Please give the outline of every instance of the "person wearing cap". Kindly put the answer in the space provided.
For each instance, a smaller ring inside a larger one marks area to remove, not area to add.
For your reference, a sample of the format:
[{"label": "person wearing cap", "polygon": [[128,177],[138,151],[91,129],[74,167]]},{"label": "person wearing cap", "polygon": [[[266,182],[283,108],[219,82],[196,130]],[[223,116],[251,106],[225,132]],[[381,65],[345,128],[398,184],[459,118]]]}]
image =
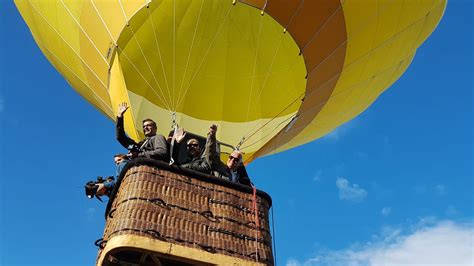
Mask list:
[{"label": "person wearing cap", "polygon": [[129,150],[128,157],[131,158],[142,157],[165,161],[169,159],[168,145],[164,136],[160,134],[157,134],[157,125],[152,119],[145,119],[142,123],[145,139],[144,139],[137,143],[126,135],[124,129],[124,120],[123,115],[128,109],[127,103],[124,102],[119,104],[118,111],[116,129],[116,137],[120,144]]},{"label": "person wearing cap", "polygon": [[205,146],[204,157],[209,165],[210,165],[214,175],[220,178],[228,180],[232,182],[237,183],[248,186],[251,186],[251,183],[242,161],[243,156],[241,151],[237,150],[232,151],[225,163],[221,161],[218,153],[217,152],[217,142],[216,138],[217,126],[213,124],[210,128],[207,137],[206,145]]}]

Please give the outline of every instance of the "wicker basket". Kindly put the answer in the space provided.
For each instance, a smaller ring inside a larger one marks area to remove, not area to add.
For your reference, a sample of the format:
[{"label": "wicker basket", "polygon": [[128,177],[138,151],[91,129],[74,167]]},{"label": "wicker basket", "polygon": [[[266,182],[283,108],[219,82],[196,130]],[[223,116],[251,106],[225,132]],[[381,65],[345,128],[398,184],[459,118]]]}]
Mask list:
[{"label": "wicker basket", "polygon": [[[164,163],[141,159],[129,164],[117,183],[106,211],[106,225],[103,237],[99,244],[98,265],[119,265],[125,262],[129,265],[158,265],[169,259],[166,265],[237,265],[273,264],[268,212],[272,200],[266,193],[259,191],[254,195],[252,189],[207,175],[166,165]],[[258,220],[255,213],[254,202],[256,202]]]}]

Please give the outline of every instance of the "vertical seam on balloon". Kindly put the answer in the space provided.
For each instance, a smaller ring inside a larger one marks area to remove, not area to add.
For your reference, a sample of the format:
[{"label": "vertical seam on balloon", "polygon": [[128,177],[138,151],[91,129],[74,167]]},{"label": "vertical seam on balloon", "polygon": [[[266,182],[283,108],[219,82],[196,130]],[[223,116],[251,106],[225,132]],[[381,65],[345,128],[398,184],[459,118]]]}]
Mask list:
[{"label": "vertical seam on balloon", "polygon": [[[341,94],[346,93],[352,90],[356,87],[368,81],[373,80],[373,77],[371,77],[355,84],[354,84],[346,89],[337,93],[332,95],[331,98],[336,97]],[[405,57],[404,59],[397,63],[386,69],[376,73],[374,76],[377,76],[393,69],[394,68],[399,68],[401,62],[405,61]],[[299,114],[301,115],[325,104],[330,100],[328,99],[324,101],[323,101],[319,104],[314,106],[309,109],[305,110],[306,111]],[[309,125],[311,125],[311,122],[310,124],[292,128],[294,129],[298,129],[303,128]]]},{"label": "vertical seam on balloon", "polygon": [[126,25],[128,26],[129,24],[128,20],[129,22],[129,20],[126,14],[122,3],[121,0],[118,0],[119,4],[120,7],[123,15],[125,19]]},{"label": "vertical seam on balloon", "polygon": [[112,113],[111,115],[113,116],[113,111],[110,106],[110,105],[105,102],[91,87],[91,86],[82,79],[68,66],[64,62],[63,63],[61,59],[48,49],[46,45],[42,43],[38,38],[37,41],[40,46],[41,46],[50,54],[61,64],[65,67],[80,81],[95,95],[97,99],[101,101],[104,105],[104,106],[108,108]]},{"label": "vertical seam on balloon", "polygon": [[63,5],[67,12],[76,24],[78,27],[87,38],[92,45],[100,56],[101,59],[105,62],[108,67],[110,67],[109,63],[107,61],[98,48],[92,40],[91,38],[86,32],[77,20],[73,15],[65,4],[63,0],[60,0],[61,4]]},{"label": "vertical seam on balloon", "polygon": [[[130,27],[126,27],[131,31],[133,39],[135,39],[135,40],[138,45],[140,51],[148,67],[149,71],[150,71],[155,82],[157,84],[160,91],[164,99],[166,99],[162,89],[157,79],[155,74],[154,74],[153,70],[150,65],[142,48],[140,43],[132,27],[132,25],[128,26]],[[166,102],[168,108],[171,110],[172,105],[168,105],[168,102]],[[154,88],[153,89],[155,92]]]},{"label": "vertical seam on balloon", "polygon": [[172,104],[172,109],[173,107],[174,102],[175,86],[175,72],[176,64],[175,60],[176,52],[176,0],[172,0],[173,2],[173,73],[172,71],[173,74],[172,79],[173,77],[172,83],[173,81],[172,96],[171,102]]},{"label": "vertical seam on balloon", "polygon": [[161,66],[163,74],[165,81],[165,83],[167,90],[168,95],[171,99],[171,95],[167,79],[166,75],[162,58],[161,53],[161,49],[159,48],[158,39],[157,41],[156,31],[154,26],[153,15],[150,11],[150,9],[148,9],[149,16],[151,20],[151,23],[155,41],[155,44],[157,48]]},{"label": "vertical seam on balloon", "polygon": [[285,30],[290,26],[296,16],[296,15],[301,9],[304,4],[304,0],[302,0],[297,8],[293,13],[286,26],[285,25]]},{"label": "vertical seam on balloon", "polygon": [[102,16],[98,10],[93,0],[90,0],[93,7],[100,19],[107,31],[111,39],[116,46],[117,41],[115,40],[106,23]]},{"label": "vertical seam on balloon", "polygon": [[[253,70],[252,77],[251,85],[248,100],[246,117],[245,121],[249,120],[248,119],[250,109],[250,105],[252,96],[253,89],[255,78],[255,74],[257,66],[258,57],[259,49],[260,51],[261,33],[263,21],[263,15],[261,15],[259,29],[257,44],[256,50],[255,53],[255,57]],[[245,130],[244,126],[243,129]]]},{"label": "vertical seam on balloon", "polygon": [[301,49],[301,53],[303,53],[307,46],[314,41],[315,37],[319,35],[319,34],[326,25],[335,15],[341,8],[342,10],[342,4],[337,8],[335,10],[326,20],[319,28],[311,37]]},{"label": "vertical seam on balloon", "polygon": [[94,75],[102,85],[106,88],[105,84],[103,82],[98,76],[84,60],[83,58],[79,56],[79,55],[73,48],[62,36],[49,22],[36,8],[31,2],[29,2],[31,7],[36,11],[36,13],[40,15],[40,16],[57,35],[61,38],[63,42],[69,46],[69,47],[74,53],[89,70],[90,72],[94,74]]},{"label": "vertical seam on balloon", "polygon": [[[272,61],[268,69],[267,73],[265,77],[264,83],[262,85],[257,98],[256,102],[259,102],[264,88],[265,88],[267,80],[269,76],[271,68],[272,68],[280,47],[282,40],[283,35],[281,35],[280,38],[280,40],[275,53],[273,57]],[[243,139],[242,143],[244,143],[246,138],[248,138],[249,134],[255,130],[256,126],[251,130],[249,131],[248,132]],[[273,117],[270,121],[276,118],[277,117]],[[283,110],[285,110],[289,107],[287,107]],[[291,106],[293,103],[290,104],[290,105]],[[278,113],[281,114],[281,113],[282,112]]]},{"label": "vertical seam on balloon", "polygon": [[[324,86],[347,70],[357,62],[366,56],[370,51],[362,55],[357,58],[350,63],[344,66],[344,70],[336,74],[324,83],[319,86],[311,88],[312,90],[308,92],[307,96],[311,95],[318,90],[316,89]],[[409,29],[414,25],[426,18],[426,13],[422,18],[417,20],[406,27],[401,31],[398,32],[377,46],[373,50],[379,49],[392,41],[396,37],[400,35]],[[316,107],[320,107],[321,105],[326,103],[329,100],[326,100],[302,113],[299,115],[306,113],[311,110],[312,110]],[[346,42],[351,39],[347,39],[336,48],[323,62],[329,57]],[[306,126],[301,126],[292,128],[292,130],[296,130]],[[333,95],[336,96],[340,94],[348,90],[345,90]],[[311,73],[322,64],[321,63],[311,71]],[[364,82],[370,79],[370,78],[360,82],[360,83]],[[373,76],[375,76],[384,72],[380,72],[377,74]],[[349,87],[352,88],[356,85]],[[293,140],[297,135],[292,138]],[[427,14],[431,12],[429,10]],[[359,83],[355,84],[358,85]]]},{"label": "vertical seam on balloon", "polygon": [[186,64],[185,69],[181,83],[179,91],[178,99],[177,100],[177,104],[176,108],[179,108],[179,104],[181,103],[182,91],[183,86],[184,82],[187,72],[189,64],[189,60],[192,53],[192,48],[193,50],[195,38],[199,24],[203,5],[205,0],[202,0],[201,3],[200,11],[199,12],[196,25],[193,36],[190,49],[189,50],[189,51]]},{"label": "vertical seam on balloon", "polygon": [[184,90],[184,95],[186,95],[192,83],[199,72],[202,65],[205,60],[206,59],[213,44],[220,32],[220,31],[227,20],[228,17],[233,6],[234,5],[230,5],[230,6],[223,21],[219,27],[214,37],[204,55],[202,58],[202,59],[191,80],[188,84],[185,91]]}]

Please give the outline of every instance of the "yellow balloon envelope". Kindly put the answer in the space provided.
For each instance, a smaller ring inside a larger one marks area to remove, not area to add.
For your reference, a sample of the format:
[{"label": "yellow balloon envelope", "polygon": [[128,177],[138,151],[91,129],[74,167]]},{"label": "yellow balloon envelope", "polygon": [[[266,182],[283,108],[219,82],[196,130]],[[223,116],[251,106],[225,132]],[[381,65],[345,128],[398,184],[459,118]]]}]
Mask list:
[{"label": "yellow balloon envelope", "polygon": [[126,131],[134,139],[142,137],[141,120],[151,118],[158,122],[159,131],[166,135],[173,120],[191,132],[204,135],[211,123],[219,124],[218,138],[223,142],[239,147],[243,151],[247,163],[258,157],[282,151],[317,139],[365,110],[376,98],[402,75],[411,62],[417,49],[436,27],[445,11],[446,0],[311,0],[233,0],[15,0],[16,5],[28,25],[37,44],[51,63],[82,96],[108,117],[115,119],[117,104],[126,101],[132,106],[126,116]]}]

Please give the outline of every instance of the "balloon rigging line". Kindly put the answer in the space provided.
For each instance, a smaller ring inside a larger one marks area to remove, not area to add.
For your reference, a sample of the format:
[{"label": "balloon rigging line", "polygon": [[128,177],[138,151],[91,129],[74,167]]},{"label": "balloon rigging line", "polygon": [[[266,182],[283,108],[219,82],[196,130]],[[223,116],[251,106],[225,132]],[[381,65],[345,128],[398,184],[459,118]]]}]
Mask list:
[{"label": "balloon rigging line", "polygon": [[102,102],[104,107],[110,111],[111,113],[107,114],[111,117],[113,117],[113,111],[109,104],[102,99],[88,84],[82,79],[67,65],[57,56],[52,52],[48,49],[46,45],[42,43],[38,38],[37,40],[38,44],[39,44],[50,54],[61,64],[68,70],[80,81],[95,95],[95,99],[97,99],[101,102]]},{"label": "balloon rigging line", "polygon": [[277,266],[277,259],[276,240],[275,227],[274,222],[275,218],[274,213],[274,205],[272,205],[271,210],[271,214],[272,220],[271,218],[272,230],[272,236],[273,248],[274,262],[274,266]]},{"label": "balloon rigging line", "polygon": [[[150,65],[139,41],[132,27],[132,25],[126,27],[131,31],[132,35],[136,42],[143,57],[148,68],[151,73],[153,78],[159,89],[163,97],[164,98],[166,99],[164,95],[163,89],[160,85],[153,70]],[[172,105],[167,105],[167,109],[168,107],[171,111],[172,110]],[[172,100],[171,98],[170,100]],[[170,106],[171,108],[169,108]]]},{"label": "balloon rigging line", "polygon": [[322,30],[326,25],[335,15],[338,11],[342,9],[342,5],[341,3],[335,10],[325,21],[319,28],[311,37],[309,41],[301,48],[301,53],[303,53],[307,46],[313,42],[317,35],[318,36]]},{"label": "balloon rigging line", "polygon": [[109,63],[108,62],[97,47],[85,30],[83,28],[81,25],[70,11],[66,5],[65,4],[63,0],[60,1],[66,10],[67,12],[74,21],[78,27],[87,38],[91,44],[95,49],[100,56],[101,59],[105,62],[108,67],[110,67]]},{"label": "balloon rigging line", "polygon": [[301,93],[301,94],[277,114],[268,121],[261,126],[256,130],[250,134],[251,131],[247,134],[249,134],[247,137],[242,138],[240,145],[241,145],[247,141],[259,131],[261,130],[272,121],[276,118],[280,116],[279,115],[285,111],[301,98],[305,93],[306,92]]},{"label": "balloon rigging line", "polygon": [[[391,71],[394,66],[397,68],[392,72],[392,73],[383,88],[387,88],[394,80],[395,75],[399,70],[405,60],[401,60],[398,64],[394,65],[388,70],[386,70],[386,72]],[[352,108],[347,108],[347,110],[345,111],[341,111],[342,115],[338,116],[339,117],[344,117],[347,115],[345,114],[356,112],[360,110],[355,110],[354,111],[355,107],[350,107]],[[370,82],[374,81],[375,79],[376,78],[372,78],[367,86],[363,86],[365,87],[361,89],[363,91],[358,95],[358,99],[356,102],[360,102],[360,97],[364,94],[365,90],[370,87]],[[341,124],[347,122],[347,119],[340,119]],[[367,101],[369,103],[374,102],[372,101],[376,99],[369,98]],[[378,96],[381,92],[377,93],[374,94]],[[364,82],[368,81],[369,80],[365,80]]]},{"label": "balloon rigging line", "polygon": [[205,0],[202,0],[197,20],[196,26],[194,30],[193,37],[191,43],[190,49],[189,50],[187,59],[183,76],[179,90],[178,101],[177,100],[178,104],[181,100],[182,94],[182,90],[184,82],[187,72],[189,64],[190,56],[191,56],[194,45],[195,38],[199,24],[202,10]]},{"label": "balloon rigging line", "polygon": [[[165,105],[166,109],[172,110],[171,109],[166,101],[163,100],[159,94],[155,91],[154,87],[150,85],[150,84],[136,66],[133,62],[119,46],[118,48],[119,50],[131,64],[135,70],[142,78],[147,84],[159,99],[164,105]],[[171,111],[168,112],[172,113]]]},{"label": "balloon rigging line", "polygon": [[[173,85],[172,94],[172,100],[171,98],[172,106],[174,103],[174,99],[175,89],[175,70],[176,66],[175,62],[176,52],[176,0],[172,0],[173,2],[173,58],[172,56],[173,62],[173,72],[172,81]],[[175,110],[177,109],[172,109]]]},{"label": "balloon rigging line", "polygon": [[121,0],[118,0],[121,10],[125,19],[127,27],[129,24],[129,20],[126,14],[122,3]]},{"label": "balloon rigging line", "polygon": [[[371,53],[383,47],[388,44],[395,38],[404,33],[415,25],[426,19],[426,17],[431,11],[428,12],[428,13],[424,15],[419,19],[415,21],[400,31],[396,33],[382,42],[371,50],[363,54],[348,64],[344,66],[344,70],[345,69],[349,66],[351,66],[355,63],[366,57]],[[317,68],[333,54],[337,50],[345,44],[352,40],[355,36],[355,34],[352,38],[348,38],[344,41],[328,56],[319,64],[314,68],[311,71],[309,75],[311,75],[316,68]]]},{"label": "balloon rigging line", "polygon": [[[394,77],[396,73],[398,73],[399,70],[405,60],[401,60],[397,65],[397,69],[392,73],[390,78],[387,81],[387,82],[383,88],[387,88],[390,84],[394,82]],[[427,21],[427,19],[425,19],[423,23],[422,30],[420,30],[417,37],[412,46],[408,51],[410,51],[414,50],[416,45],[418,42],[419,38],[420,38]],[[354,112],[355,107],[353,107],[342,113],[345,115],[348,113],[353,112]],[[397,28],[399,27],[400,23],[400,19],[399,19],[397,24]],[[372,98],[367,101],[371,102],[376,99],[372,99],[373,97]],[[431,6],[432,9],[435,0],[433,0]],[[363,93],[359,93],[359,100],[360,98]],[[404,6],[403,4],[402,11],[403,13]],[[375,95],[379,95],[381,93],[379,93]],[[359,78],[359,80],[361,76],[360,74]],[[341,121],[341,123],[346,121]],[[425,15],[428,16],[429,14]],[[407,59],[409,58],[404,58]]]},{"label": "balloon rigging line", "polygon": [[[431,11],[429,12],[403,29],[403,30],[393,35],[377,46],[373,49],[367,52],[355,59],[350,63],[345,66],[343,71],[337,73],[324,83],[319,86],[306,89],[310,92],[305,96],[307,97],[313,94],[313,92],[317,91],[317,88],[320,88],[327,84],[335,78],[345,72],[353,66],[358,62],[374,51],[379,49],[390,43],[396,37],[400,35],[405,32],[416,24],[424,20],[426,20],[427,16]],[[327,60],[330,56],[346,42],[350,39],[349,38],[342,43],[337,48],[312,70],[311,73],[316,69],[320,67],[323,62]],[[301,115],[305,113],[310,110],[312,110],[316,107],[319,107],[327,102],[327,100],[299,114]],[[383,71],[371,76],[370,78],[361,82],[364,82],[384,72]],[[242,144],[246,142],[246,141],[257,132],[254,133],[242,141]],[[265,124],[256,131],[258,131],[268,124],[271,120]],[[296,128],[292,128],[293,131],[302,127],[301,126]],[[272,120],[279,116],[277,114]],[[339,94],[346,91],[347,89],[339,93]],[[419,31],[422,32],[423,28]],[[416,45],[416,41],[414,44]],[[360,83],[354,84],[356,85]],[[413,49],[409,50],[412,51]]]},{"label": "balloon rigging line", "polygon": [[[229,9],[228,9],[224,19],[223,20],[218,29],[210,44],[205,53],[199,65],[189,83],[184,92],[184,96],[187,94],[187,92],[191,86],[193,84],[192,83],[199,72],[201,67],[203,63],[207,57],[209,53],[211,48],[224,25],[228,18],[233,5],[230,5]],[[181,103],[183,99],[184,101],[184,97],[183,97],[179,103],[178,102],[178,107]]]},{"label": "balloon rigging line", "polygon": [[[247,110],[246,117],[245,121],[247,121],[249,116],[251,100],[252,96],[253,89],[255,78],[256,75],[255,75],[257,67],[258,55],[260,47],[261,38],[261,34],[263,21],[263,10],[262,13],[260,17],[259,29],[258,36],[257,44],[255,54],[254,64],[253,69],[251,85],[249,94],[248,99]],[[245,130],[245,127],[242,128]]]},{"label": "balloon rigging line", "polygon": [[90,0],[93,7],[95,11],[99,17],[104,26],[108,33],[110,37],[114,44],[115,45],[117,45],[117,41],[115,40],[106,23],[96,6],[93,0]]},{"label": "balloon rigging line", "polygon": [[269,132],[259,140],[253,142],[247,145],[242,147],[241,150],[243,150],[248,148],[254,146],[254,145],[264,141],[264,139],[265,139],[271,135],[272,135],[273,132],[281,126],[281,125],[289,120],[292,120],[295,116],[293,115],[286,118],[280,122],[269,131],[271,132]]},{"label": "balloon rigging line", "polygon": [[283,33],[280,37],[277,48],[273,56],[272,60],[265,76],[264,82],[259,90],[258,96],[256,102],[260,102],[261,96],[263,91],[266,86],[267,81],[269,76],[270,76],[270,72],[273,66],[280,48],[282,41],[283,37]]},{"label": "balloon rigging line", "polygon": [[[377,3],[377,11],[376,20],[375,22],[376,26],[374,34],[371,36],[374,36],[371,43],[369,51],[367,55],[368,59],[369,58],[375,45],[376,39],[377,39],[376,37],[379,29],[380,7],[380,0],[378,0]],[[362,74],[364,73],[366,68],[369,63],[369,60],[366,60],[359,74],[359,76],[357,80],[359,80],[362,78]],[[399,20],[400,22],[400,18],[399,16]],[[397,27],[398,29],[398,24]]]},{"label": "balloon rigging line", "polygon": [[154,26],[153,15],[150,10],[150,8],[148,8],[149,18],[150,16],[152,28],[154,36],[155,42],[156,47],[158,52],[159,57],[163,75],[165,80],[165,84],[167,89],[168,96],[171,97],[171,95],[167,79],[167,76],[165,72],[165,68],[163,62],[161,52],[158,41],[155,28]]},{"label": "balloon rigging line", "polygon": [[[340,48],[345,44],[347,40],[344,42],[343,42],[327,56],[316,66],[310,71],[310,76],[316,68],[318,68]],[[329,16],[319,29],[318,28],[317,32],[320,32],[322,29],[333,16],[337,11],[339,9],[337,9],[331,14],[333,15]],[[295,11],[293,15],[297,13],[303,5],[304,1],[305,0],[303,0],[297,10]],[[245,142],[248,137],[243,137],[241,141],[241,145],[242,144]],[[280,112],[277,116],[273,117],[269,122],[279,116]],[[262,125],[257,131],[263,128],[263,126]],[[297,99],[298,99],[303,95],[301,95],[296,98]],[[293,104],[293,103],[294,102],[290,103],[290,107]],[[289,106],[288,106],[283,110],[286,110]],[[291,22],[287,24],[289,26]],[[248,134],[250,134],[251,131],[250,130]],[[265,126],[269,123],[267,123],[264,126]],[[371,21],[370,19],[368,22]],[[345,3],[344,1],[343,5]],[[338,75],[333,76],[334,77]]]},{"label": "balloon rigging line", "polygon": [[[349,87],[342,91],[340,91],[331,95],[331,98],[334,98],[342,94],[344,94],[352,91],[364,83],[372,81],[375,77],[390,71],[394,71],[394,68],[398,69],[401,64],[399,64],[405,61],[405,60],[406,59],[402,60],[397,64],[391,66],[391,67],[379,72],[373,76],[372,76]],[[301,116],[306,113],[311,111],[322,106],[327,103],[329,99],[319,103],[318,105],[313,106],[310,108],[299,114]],[[297,130],[301,128],[308,127],[306,126],[313,125],[314,119],[311,123],[297,127],[293,127],[292,130]]]},{"label": "balloon rigging line", "polygon": [[299,12],[302,7],[304,3],[304,0],[300,1],[300,3],[298,7],[293,13],[287,25],[285,26],[284,31],[285,33],[286,31],[286,29],[290,26],[293,21],[293,20],[297,13],[299,13]]},{"label": "balloon rigging line", "polygon": [[103,86],[104,88],[108,88],[107,87],[103,82],[98,76],[95,71],[94,72],[91,68],[84,60],[74,49],[64,38],[49,22],[37,9],[29,0],[30,5],[36,12],[48,25],[62,40],[74,53],[89,70],[98,80]]}]

